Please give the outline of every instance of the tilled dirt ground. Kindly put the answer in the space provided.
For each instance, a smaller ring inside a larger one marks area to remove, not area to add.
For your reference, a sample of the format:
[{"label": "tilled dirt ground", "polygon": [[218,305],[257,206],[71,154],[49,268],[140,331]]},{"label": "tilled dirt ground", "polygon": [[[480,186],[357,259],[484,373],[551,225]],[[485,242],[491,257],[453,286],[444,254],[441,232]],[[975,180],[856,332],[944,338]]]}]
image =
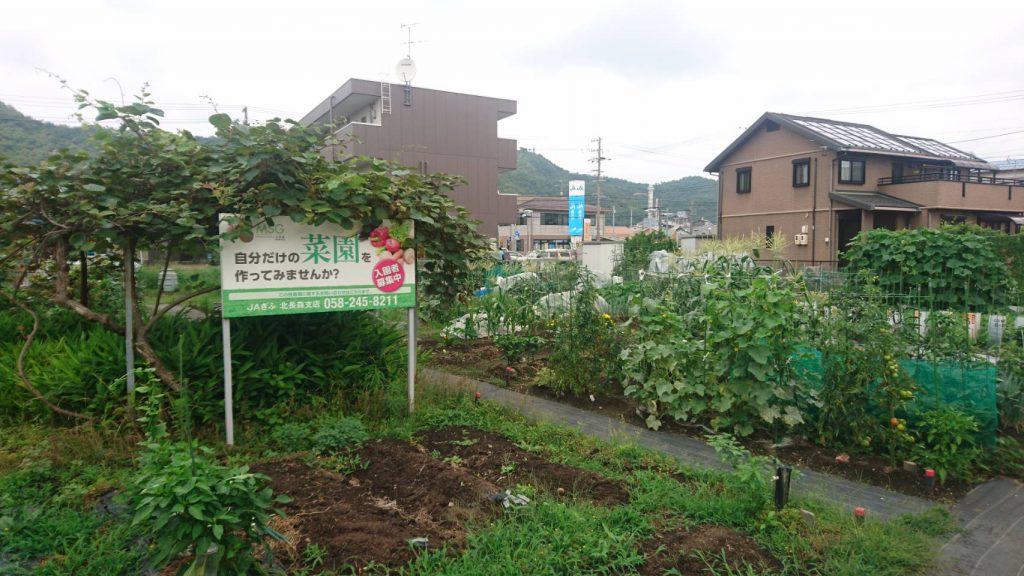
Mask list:
[{"label": "tilled dirt ground", "polygon": [[269,475],[273,491],[291,496],[293,501],[283,507],[301,540],[295,547],[300,554],[310,543],[325,548],[324,568],[339,570],[347,567],[356,570],[372,562],[398,567],[412,559],[416,549],[408,543],[415,538],[428,538],[428,548],[437,548],[445,544],[457,548],[463,543],[465,523],[472,519],[485,519],[499,512],[487,498],[498,491],[497,487],[461,469],[430,457],[408,443],[392,440],[383,440],[366,445],[360,453],[361,460],[369,463],[368,467],[350,476],[344,476],[306,464],[301,458],[290,458],[258,464],[252,470]]},{"label": "tilled dirt ground", "polygon": [[[407,564],[422,547],[409,545],[412,539],[427,538],[429,550],[444,546],[457,551],[464,543],[466,525],[475,521],[487,522],[501,513],[501,506],[490,497],[527,482],[552,495],[585,499],[598,504],[615,505],[629,500],[625,485],[585,470],[551,462],[518,447],[501,435],[470,428],[450,428],[424,431],[420,445],[388,438],[368,443],[357,454],[366,467],[346,476],[309,464],[299,456],[264,462],[251,467],[253,471],[269,475],[274,492],[292,496],[292,501],[282,507],[289,517],[278,525],[289,532],[289,542],[277,548],[294,562],[312,543],[326,550],[323,568],[356,571],[372,562],[397,567]],[[279,558],[287,565],[289,558]]]},{"label": "tilled dirt ground", "polygon": [[[274,519],[274,527],[289,537],[287,542],[275,544],[275,556],[281,565],[299,567],[307,548],[314,544],[325,552],[319,568],[357,574],[372,563],[397,568],[409,563],[420,550],[445,547],[456,553],[464,544],[467,524],[485,524],[502,514],[502,507],[490,497],[526,483],[552,497],[579,499],[610,506],[626,503],[630,497],[625,484],[589,471],[551,461],[517,446],[506,436],[469,427],[452,427],[421,431],[413,443],[386,438],[368,443],[357,453],[364,466],[345,476],[308,462],[309,456],[294,456],[258,463],[251,470],[270,476],[273,491],[291,496],[293,500],[282,507],[289,517]],[[778,568],[778,562],[748,537],[733,530],[715,525],[660,530],[640,547],[649,556],[638,572],[645,575],[679,574],[683,576],[711,574],[705,562],[694,553],[699,550],[714,564],[713,556],[725,555],[734,570],[748,564],[756,568]],[[426,538],[426,546],[412,545],[409,541]]]},{"label": "tilled dirt ground", "polygon": [[514,488],[518,484],[530,484],[554,496],[565,496],[583,499],[602,505],[618,505],[628,501],[629,495],[627,488],[623,483],[586,470],[563,464],[551,462],[538,455],[521,448],[502,435],[467,427],[450,427],[439,429],[428,430],[420,434],[417,440],[429,451],[449,459],[458,458],[460,465],[472,471],[475,475],[504,489]]},{"label": "tilled dirt ground", "polygon": [[644,542],[641,549],[649,556],[639,570],[642,575],[660,576],[667,573],[682,576],[702,576],[725,573],[722,564],[728,564],[733,573],[746,574],[747,565],[759,572],[781,570],[779,562],[749,537],[730,528],[711,525],[702,525],[687,529],[680,527],[657,531],[654,537]]}]

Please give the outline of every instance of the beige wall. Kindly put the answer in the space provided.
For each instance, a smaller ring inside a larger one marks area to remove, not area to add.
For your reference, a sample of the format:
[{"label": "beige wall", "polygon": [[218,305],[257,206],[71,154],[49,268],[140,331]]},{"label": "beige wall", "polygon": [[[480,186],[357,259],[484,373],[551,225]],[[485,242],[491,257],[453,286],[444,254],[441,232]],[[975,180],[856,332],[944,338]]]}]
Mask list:
[{"label": "beige wall", "polygon": [[[774,225],[776,235],[784,234],[786,247],[783,255],[790,260],[810,262],[831,259],[827,254],[828,202],[830,167],[835,154],[829,151],[823,151],[818,143],[783,128],[769,133],[762,128],[756,135],[740,146],[722,167],[719,177],[722,182],[721,221],[721,238],[748,237],[753,233],[763,238],[766,226]],[[792,187],[793,160],[810,158],[810,185],[805,187]],[[751,193],[739,195],[736,190],[737,169],[751,167]],[[808,227],[809,245],[797,246],[793,244],[793,236],[801,231],[803,225]]]},{"label": "beige wall", "polygon": [[1000,185],[937,181],[930,181],[882,186],[879,191],[920,204],[930,209],[935,208],[1004,211],[1024,211],[1024,187],[1012,187]]},{"label": "beige wall", "polygon": [[[835,260],[834,247],[838,230],[835,211],[852,208],[844,204],[830,201],[829,192],[837,191],[881,192],[925,206],[921,213],[902,214],[896,218],[896,229],[908,226],[938,226],[940,221],[939,213],[954,213],[958,210],[991,211],[1024,211],[1024,188],[1013,187],[998,185],[938,181],[878,186],[878,179],[892,176],[893,163],[902,160],[868,155],[850,158],[865,160],[865,180],[863,184],[839,184],[837,153],[821,148],[820,144],[782,127],[778,131],[767,132],[762,126],[722,164],[719,179],[721,183],[720,228],[722,238],[748,237],[755,234],[763,238],[767,226],[775,225],[775,233],[785,235],[785,257],[799,264],[810,264]],[[806,187],[792,187],[793,160],[810,158],[811,184]],[[736,193],[737,168],[751,168],[751,193]],[[806,224],[810,243],[806,246],[795,246],[793,237]],[[873,212],[863,211],[861,223],[862,231],[874,228],[875,218]],[[968,216],[968,222],[976,222],[975,216]]]}]

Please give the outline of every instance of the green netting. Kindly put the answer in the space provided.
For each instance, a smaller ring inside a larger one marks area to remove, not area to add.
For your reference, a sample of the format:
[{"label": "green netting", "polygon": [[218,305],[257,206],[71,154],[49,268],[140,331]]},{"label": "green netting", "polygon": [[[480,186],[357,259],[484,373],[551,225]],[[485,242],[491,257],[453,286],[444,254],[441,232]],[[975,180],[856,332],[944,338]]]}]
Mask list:
[{"label": "green netting", "polygon": [[[916,414],[944,406],[950,406],[973,416],[979,424],[978,439],[987,444],[994,444],[998,425],[996,390],[997,367],[987,362],[964,363],[948,361],[933,361],[913,359],[903,359],[898,362],[919,387],[914,399],[907,404],[907,419],[913,424]],[[792,363],[797,377],[820,390],[823,385],[824,370],[822,364],[822,352],[808,348],[792,358]],[[884,409],[880,405],[868,407],[869,411],[885,417]]]}]

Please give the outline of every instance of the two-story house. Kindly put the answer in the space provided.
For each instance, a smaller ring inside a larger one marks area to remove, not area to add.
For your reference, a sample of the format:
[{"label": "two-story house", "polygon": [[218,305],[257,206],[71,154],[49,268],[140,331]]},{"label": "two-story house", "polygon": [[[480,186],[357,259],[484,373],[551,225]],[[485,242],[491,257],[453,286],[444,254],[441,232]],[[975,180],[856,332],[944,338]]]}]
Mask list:
[{"label": "two-story house", "polygon": [[[521,253],[536,250],[563,248],[570,248],[568,205],[568,197],[532,196],[509,196],[517,201],[517,220],[515,224],[499,227],[498,241],[499,245]],[[605,226],[605,210],[599,212],[594,205],[586,204],[584,208],[585,228],[585,240],[593,240],[598,218],[607,235],[608,230]]]},{"label": "two-story house", "polygon": [[704,169],[719,176],[718,229],[720,239],[755,235],[771,238],[781,235],[785,258],[804,265],[835,264],[848,243],[861,231],[876,228],[898,229],[922,226],[936,227],[944,222],[969,222],[1017,234],[1024,219],[1024,180],[994,177],[987,161],[932,139],[891,134],[869,125],[766,112]]},{"label": "two-story house", "polygon": [[435,90],[411,86],[405,94],[405,87],[361,79],[350,79],[303,117],[301,124],[334,128],[334,135],[346,143],[343,147],[325,149],[324,153],[331,161],[356,155],[380,158],[397,162],[423,173],[442,172],[463,177],[467,183],[448,193],[454,201],[466,207],[472,216],[481,221],[480,233],[495,238],[499,224],[512,224],[516,216],[515,197],[498,194],[498,173],[517,168],[516,140],[499,138],[497,134],[498,121],[516,113],[517,101]]}]

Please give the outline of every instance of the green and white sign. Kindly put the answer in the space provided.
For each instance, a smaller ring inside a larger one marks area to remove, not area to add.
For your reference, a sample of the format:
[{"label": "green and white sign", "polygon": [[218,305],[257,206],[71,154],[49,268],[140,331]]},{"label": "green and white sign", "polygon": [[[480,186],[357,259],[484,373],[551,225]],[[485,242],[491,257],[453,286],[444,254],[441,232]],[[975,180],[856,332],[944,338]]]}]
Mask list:
[{"label": "green and white sign", "polygon": [[[385,222],[364,237],[360,237],[360,226],[349,230],[330,223],[317,226],[295,223],[286,217],[275,218],[274,225],[262,224],[237,240],[221,242],[222,312],[225,318],[388,308],[411,308],[415,306],[415,255],[411,243],[413,236],[413,222]],[[228,231],[228,223],[221,220],[221,233]]]}]

